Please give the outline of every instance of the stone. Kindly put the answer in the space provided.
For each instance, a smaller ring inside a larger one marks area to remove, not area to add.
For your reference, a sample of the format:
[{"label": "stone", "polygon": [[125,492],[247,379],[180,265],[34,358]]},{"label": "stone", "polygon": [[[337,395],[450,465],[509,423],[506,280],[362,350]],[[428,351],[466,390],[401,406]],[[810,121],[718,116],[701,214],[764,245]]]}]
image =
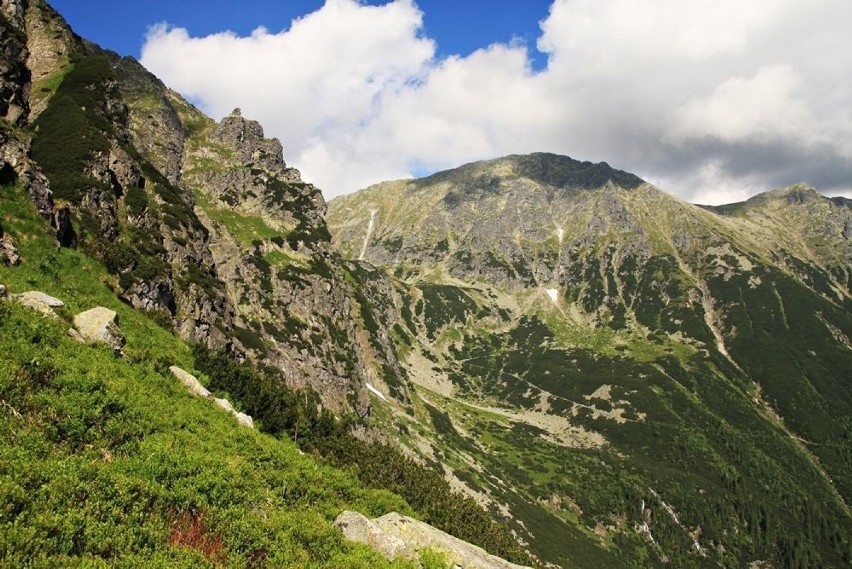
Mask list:
[{"label": "stone", "polygon": [[420,552],[428,549],[443,553],[448,563],[463,569],[519,569],[523,567],[489,554],[481,548],[454,537],[427,524],[394,512],[372,520],[357,512],[345,511],[333,522],[348,539],[369,545],[381,553],[390,561],[400,557],[414,561],[418,560]]},{"label": "stone", "polygon": [[216,405],[229,412],[236,415],[236,411],[228,400],[219,398],[213,398]]},{"label": "stone", "polygon": [[0,298],[5,298],[7,295],[7,290],[5,286],[5,285],[0,284]]},{"label": "stone", "polygon": [[96,307],[74,316],[73,321],[74,326],[87,343],[105,343],[118,352],[122,349],[126,342],[124,335],[119,327],[117,314],[112,310],[102,307]]},{"label": "stone", "polygon": [[58,299],[40,291],[29,291],[15,296],[17,301],[23,304],[30,303],[37,303],[45,305],[51,308],[64,307],[64,302]]},{"label": "stone", "polygon": [[77,330],[73,328],[68,328],[67,335],[71,338],[80,343],[86,343],[85,339]]},{"label": "stone", "polygon": [[252,417],[244,413],[236,413],[237,421],[241,424],[250,428],[254,428],[254,425]]},{"label": "stone", "polygon": [[406,545],[404,541],[392,535],[386,534],[372,521],[360,513],[351,511],[344,511],[335,520],[334,525],[343,532],[344,536],[348,539],[371,546],[391,561],[400,555],[405,555]]},{"label": "stone", "polygon": [[176,366],[170,366],[169,370],[175,378],[179,380],[187,389],[191,393],[196,396],[203,397],[209,397],[211,394],[198,380],[195,376]]},{"label": "stone", "polygon": [[8,266],[17,266],[20,262],[20,254],[13,241],[8,235],[4,235],[3,232],[2,227],[0,227],[0,262]]},{"label": "stone", "polygon": [[53,309],[64,306],[62,301],[39,291],[28,291],[11,297],[20,304],[38,312],[44,316],[53,319],[60,319]]}]

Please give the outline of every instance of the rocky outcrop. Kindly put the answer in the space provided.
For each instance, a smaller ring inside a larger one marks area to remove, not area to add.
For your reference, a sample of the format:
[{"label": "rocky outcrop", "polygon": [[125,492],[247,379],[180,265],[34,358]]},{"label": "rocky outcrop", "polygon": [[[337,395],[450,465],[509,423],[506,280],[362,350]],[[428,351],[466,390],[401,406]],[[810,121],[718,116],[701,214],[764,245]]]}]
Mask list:
[{"label": "rocky outcrop", "polygon": [[121,58],[111,55],[119,86],[128,107],[129,117],[129,133],[133,146],[146,159],[173,185],[180,184],[182,165],[186,140],[186,129],[165,85],[132,57]]},{"label": "rocky outcrop", "polygon": [[102,307],[96,307],[74,316],[73,321],[74,328],[87,343],[104,343],[112,348],[119,353],[127,341],[118,324],[118,317],[115,311]]},{"label": "rocky outcrop", "polygon": [[20,255],[11,237],[5,234],[1,225],[0,228],[0,263],[10,266],[14,266],[20,264]]},{"label": "rocky outcrop", "polygon": [[209,390],[202,386],[196,377],[176,366],[171,366],[169,370],[187,389],[193,395],[208,399],[212,399],[217,406],[225,410],[234,416],[239,424],[250,428],[254,428],[253,417],[241,412],[237,412],[229,401],[225,399],[213,397]]},{"label": "rocky outcrop", "polygon": [[66,70],[72,55],[80,46],[80,40],[75,36],[62,17],[43,0],[12,0],[12,4],[18,3],[25,5],[24,18],[28,52],[26,63],[32,82],[32,88],[29,95],[30,117],[31,122],[47,107],[62,74]]},{"label": "rocky outcrop", "polygon": [[169,370],[175,378],[179,380],[187,389],[192,394],[199,397],[208,397],[212,394],[200,383],[196,377],[177,366],[170,366]]},{"label": "rocky outcrop", "polygon": [[30,73],[26,66],[28,52],[23,31],[23,8],[20,2],[3,2],[0,14],[0,116],[12,124],[21,124],[25,122],[29,113],[28,92],[30,77]]},{"label": "rocky outcrop", "polygon": [[369,545],[377,550],[389,560],[401,558],[417,561],[421,552],[431,550],[444,554],[447,561],[453,567],[464,569],[519,569],[523,567],[489,554],[483,549],[454,537],[427,524],[394,512],[372,520],[357,512],[345,511],[334,522],[347,539]]},{"label": "rocky outcrop", "polygon": [[12,299],[20,304],[32,309],[49,318],[58,320],[60,318],[53,309],[63,307],[64,303],[60,300],[56,298],[39,291],[28,291],[23,293],[12,295]]}]

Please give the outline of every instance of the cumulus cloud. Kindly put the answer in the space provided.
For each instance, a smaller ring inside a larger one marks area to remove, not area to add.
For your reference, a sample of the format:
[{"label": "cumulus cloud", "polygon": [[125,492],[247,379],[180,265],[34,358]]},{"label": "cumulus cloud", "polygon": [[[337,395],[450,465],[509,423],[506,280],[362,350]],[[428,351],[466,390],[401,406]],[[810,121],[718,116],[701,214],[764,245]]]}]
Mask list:
[{"label": "cumulus cloud", "polygon": [[414,0],[399,0],[380,6],[361,5],[357,0],[327,0],[322,8],[293,22],[289,29],[274,33],[261,27],[245,38],[226,31],[205,37],[191,37],[186,30],[163,24],[151,28],[142,51],[142,63],[217,119],[238,106],[284,142],[286,159],[330,197],[380,181],[512,153],[548,151],[611,164],[633,172],[688,200],[712,203],[743,199],[757,192],[805,180],[828,192],[852,195],[852,45],[847,28],[852,19],[852,4],[846,0],[753,0],[745,3],[735,0],[555,0],[542,24],[537,48],[548,56],[546,69],[533,71],[524,43],[488,45],[469,55],[437,59],[435,42],[424,35],[423,15]]}]

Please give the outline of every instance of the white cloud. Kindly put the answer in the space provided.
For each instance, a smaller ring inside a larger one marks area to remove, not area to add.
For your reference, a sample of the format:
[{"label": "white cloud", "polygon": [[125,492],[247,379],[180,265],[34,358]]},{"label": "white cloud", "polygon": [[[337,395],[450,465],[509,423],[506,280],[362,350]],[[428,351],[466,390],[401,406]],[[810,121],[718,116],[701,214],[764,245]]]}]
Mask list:
[{"label": "white cloud", "polygon": [[796,96],[796,91],[802,87],[802,76],[786,63],[761,67],[752,78],[733,77],[718,85],[709,96],[693,99],[678,109],[673,133],[676,139],[710,136],[728,142],[748,141],[761,142],[804,134],[810,137],[818,136],[820,131],[805,102]]},{"label": "white cloud", "polygon": [[422,13],[412,0],[400,0],[381,6],[365,6],[354,0],[328,0],[321,9],[293,22],[290,29],[275,34],[260,28],[245,38],[226,32],[200,38],[191,38],[185,30],[161,25],[151,29],[142,52],[142,62],[169,85],[201,103],[203,109],[218,118],[239,106],[285,144],[285,158],[330,197],[377,181],[409,175],[415,168],[446,168],[472,160],[540,150],[567,154],[580,159],[601,160],[634,172],[686,198],[713,204],[778,186],[804,180],[834,192],[852,189],[852,42],[847,31],[852,19],[852,3],[847,0],[752,0],[748,2],[729,0],[554,0],[537,45],[549,56],[546,70],[531,71],[526,45],[489,45],[468,56],[436,59],[434,42],[423,36]]}]

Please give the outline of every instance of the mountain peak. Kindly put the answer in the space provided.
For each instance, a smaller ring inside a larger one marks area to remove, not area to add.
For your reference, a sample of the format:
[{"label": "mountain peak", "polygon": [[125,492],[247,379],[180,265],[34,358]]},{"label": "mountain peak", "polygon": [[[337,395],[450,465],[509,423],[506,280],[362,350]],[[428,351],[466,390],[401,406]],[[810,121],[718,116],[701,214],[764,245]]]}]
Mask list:
[{"label": "mountain peak", "polygon": [[519,176],[559,188],[572,189],[593,189],[613,185],[632,190],[646,182],[635,175],[621,170],[615,169],[605,162],[596,163],[576,160],[571,157],[549,153],[540,152],[526,155],[512,155],[506,158],[514,163]]},{"label": "mountain peak", "polygon": [[437,173],[416,181],[419,186],[427,186],[439,182],[450,182],[460,185],[488,186],[495,190],[501,181],[525,179],[558,189],[573,190],[589,190],[601,188],[610,185],[630,189],[640,186],[646,182],[633,174],[613,168],[605,162],[595,163],[587,161],[580,161],[567,156],[543,152],[521,155],[515,154],[495,159],[474,162],[449,170]]}]

